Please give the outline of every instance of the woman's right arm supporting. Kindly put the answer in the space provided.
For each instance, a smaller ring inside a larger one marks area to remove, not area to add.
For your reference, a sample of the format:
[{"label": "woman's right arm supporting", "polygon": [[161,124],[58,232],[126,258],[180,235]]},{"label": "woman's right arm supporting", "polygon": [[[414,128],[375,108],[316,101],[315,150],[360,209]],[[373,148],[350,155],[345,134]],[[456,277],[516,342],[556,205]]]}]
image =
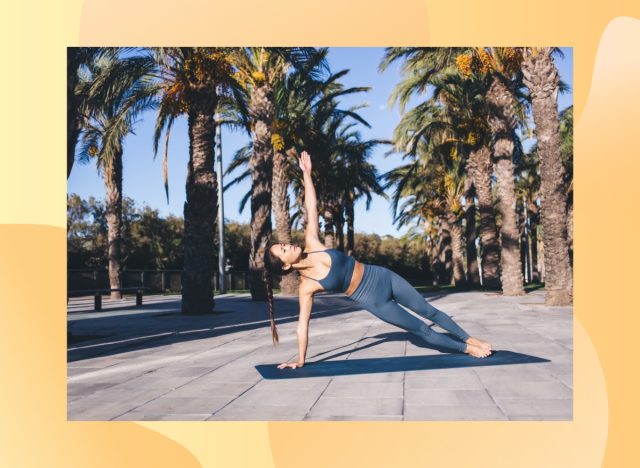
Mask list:
[{"label": "woman's right arm supporting", "polygon": [[281,369],[289,367],[292,368],[303,367],[305,362],[308,343],[308,327],[310,319],[313,302],[313,292],[310,290],[306,290],[300,287],[299,294],[299,300],[300,308],[299,319],[296,331],[298,346],[298,359],[294,362],[286,362],[279,365],[278,368]]},{"label": "woman's right arm supporting", "polygon": [[298,344],[298,354],[299,352],[298,362],[300,366],[304,365],[305,361],[308,344],[308,327],[310,319],[313,301],[313,294],[307,293],[303,293],[302,290],[299,294],[299,298],[300,310],[299,319],[296,331]]}]

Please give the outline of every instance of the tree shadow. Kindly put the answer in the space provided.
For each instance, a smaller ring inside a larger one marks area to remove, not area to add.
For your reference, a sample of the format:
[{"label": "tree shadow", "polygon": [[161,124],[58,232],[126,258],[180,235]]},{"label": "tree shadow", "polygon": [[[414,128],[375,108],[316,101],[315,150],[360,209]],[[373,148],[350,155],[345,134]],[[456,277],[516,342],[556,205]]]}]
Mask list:
[{"label": "tree shadow", "polygon": [[[180,311],[180,300],[156,306],[151,311],[100,317],[92,317],[68,321],[69,338],[67,354],[67,363],[86,359],[170,345],[175,343],[210,338],[245,331],[264,329],[267,334],[270,326],[265,302],[264,313],[260,313],[255,306],[243,309],[242,304],[249,302],[256,303],[245,297],[227,298],[218,311],[212,313],[199,315],[183,315]],[[362,310],[361,306],[347,299],[332,298],[324,304],[319,301],[313,313],[313,319],[328,317]],[[278,298],[276,308],[276,325],[298,321],[298,298]],[[116,307],[107,311],[118,311]]]}]

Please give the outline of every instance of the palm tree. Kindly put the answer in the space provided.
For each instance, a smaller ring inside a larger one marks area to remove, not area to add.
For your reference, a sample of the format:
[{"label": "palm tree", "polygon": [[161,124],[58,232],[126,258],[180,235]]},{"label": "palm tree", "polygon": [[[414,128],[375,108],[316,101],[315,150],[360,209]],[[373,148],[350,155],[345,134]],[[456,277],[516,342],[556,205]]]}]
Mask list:
[{"label": "palm tree", "polygon": [[566,223],[566,204],[565,171],[563,164],[557,98],[560,80],[557,69],[552,58],[553,53],[561,53],[558,48],[543,47],[539,48],[524,48],[522,52],[524,57],[521,63],[524,80],[531,97],[540,161],[541,191],[541,215],[543,230],[543,240],[545,248],[545,303],[549,305],[566,305],[571,303],[573,282],[567,242]]},{"label": "palm tree", "polygon": [[374,165],[367,161],[376,145],[391,143],[386,140],[362,140],[358,132],[351,139],[347,140],[345,150],[345,163],[343,193],[342,197],[347,230],[346,253],[351,256],[355,250],[354,233],[355,214],[354,210],[355,202],[363,196],[366,200],[365,208],[369,211],[372,200],[372,193],[388,199],[380,182],[381,177]]},{"label": "palm tree", "polygon": [[567,201],[567,237],[570,260],[573,268],[573,106],[569,106],[560,113],[560,124],[561,146],[563,164],[565,168],[565,186]]},{"label": "palm tree", "polygon": [[520,295],[524,294],[516,211],[513,156],[516,143],[516,126],[520,123],[524,123],[525,104],[524,98],[521,94],[521,76],[520,67],[521,55],[518,49],[510,48],[477,48],[468,53],[462,54],[456,58],[459,70],[464,76],[477,75],[488,84],[486,99],[489,108],[487,122],[493,134],[493,158],[496,177],[498,204],[502,222],[500,227],[501,241],[501,274],[503,295]]},{"label": "palm tree", "polygon": [[[105,55],[89,66],[89,76],[80,75],[80,82],[76,85],[80,95],[84,96],[85,105],[84,109],[88,114],[81,128],[82,136],[82,147],[79,157],[82,162],[87,162],[91,158],[95,158],[98,170],[103,175],[106,192],[105,208],[108,231],[108,265],[110,285],[111,290],[121,288],[123,230],[122,219],[122,171],[123,141],[126,135],[132,132],[134,124],[139,113],[154,106],[155,87],[144,81],[153,70],[148,61],[134,57],[123,60]],[[111,291],[111,299],[122,299],[121,291]]]},{"label": "palm tree", "polygon": [[537,267],[537,227],[539,223],[539,210],[536,201],[539,197],[540,181],[540,176],[538,172],[539,162],[537,147],[534,145],[529,152],[522,157],[516,167],[517,178],[516,179],[516,193],[518,200],[522,200],[523,222],[522,237],[524,245],[523,254],[527,261],[527,270],[529,281],[539,281],[540,277]]},{"label": "palm tree", "polygon": [[166,150],[172,125],[178,116],[186,114],[188,119],[189,149],[189,159],[187,168],[186,197],[184,208],[184,264],[182,276],[182,313],[187,314],[205,314],[213,311],[213,280],[214,230],[217,212],[216,178],[214,168],[215,121],[214,116],[219,100],[218,89],[238,100],[243,100],[242,91],[234,75],[233,48],[207,48],[173,47],[152,49],[161,91],[154,141],[154,150],[157,154],[158,141],[166,126],[166,137],[164,165],[165,169],[165,191],[168,187],[166,177]]},{"label": "palm tree", "polygon": [[69,178],[74,163],[75,157],[76,147],[81,131],[83,120],[86,121],[89,112],[87,100],[87,96],[77,89],[81,72],[92,64],[99,61],[103,58],[114,58],[118,52],[118,48],[94,47],[67,47],[67,178]]},{"label": "palm tree", "polygon": [[[472,48],[409,48],[388,48],[380,67],[382,71],[393,61],[404,59],[403,68],[404,79],[397,85],[389,99],[390,107],[398,102],[402,113],[412,94],[424,94],[429,84],[442,88],[446,86],[448,90],[445,104],[457,117],[458,122],[455,131],[467,135],[461,135],[468,147],[467,168],[468,175],[472,178],[478,199],[480,218],[480,233],[483,285],[494,288],[500,287],[500,249],[498,241],[491,189],[491,178],[492,172],[490,143],[491,135],[483,116],[487,114],[485,101],[486,87],[481,81],[473,79],[463,79],[456,72],[459,55],[471,52]],[[429,128],[412,128],[411,121],[419,121],[420,115],[428,104],[417,105],[409,114],[408,125],[414,145],[418,141],[418,137]]]},{"label": "palm tree", "polygon": [[[486,89],[482,81],[469,77],[465,78],[459,73],[447,73],[442,77],[434,80],[434,97],[442,100],[452,120],[451,131],[457,135],[458,142],[463,146],[466,156],[465,170],[473,185],[473,189],[478,199],[478,207],[480,222],[480,242],[481,250],[483,286],[490,288],[500,288],[500,248],[497,231],[492,190],[492,175],[493,171],[490,148],[492,137],[491,132],[486,123],[487,116]],[[477,275],[477,266],[475,266],[475,233],[472,227],[475,223],[474,215],[475,211],[472,199],[468,199],[470,211],[466,214],[468,233],[467,239],[468,251],[467,259],[471,276]],[[471,279],[472,284],[477,284],[477,280]]]},{"label": "palm tree", "polygon": [[287,72],[291,67],[302,68],[308,61],[313,59],[315,53],[312,48],[278,48],[249,47],[238,49],[235,58],[238,79],[242,84],[248,97],[247,109],[251,126],[253,146],[249,163],[249,169],[252,179],[251,202],[251,249],[249,264],[251,282],[250,287],[253,300],[267,300],[267,292],[262,282],[264,267],[264,254],[271,237],[271,197],[273,170],[272,126],[276,111],[274,91],[278,83],[284,79]]},{"label": "palm tree", "polygon": [[[292,243],[291,230],[290,202],[288,192],[290,181],[294,179],[298,173],[296,144],[305,130],[305,126],[310,118],[314,101],[325,86],[323,79],[325,75],[329,71],[326,59],[328,49],[324,48],[312,52],[308,60],[284,79],[277,81],[275,90],[276,114],[272,128],[273,162],[272,196],[271,201],[276,224],[276,233],[280,243]],[[299,275],[288,274],[282,277],[280,283],[281,294],[287,296],[298,295]]]}]

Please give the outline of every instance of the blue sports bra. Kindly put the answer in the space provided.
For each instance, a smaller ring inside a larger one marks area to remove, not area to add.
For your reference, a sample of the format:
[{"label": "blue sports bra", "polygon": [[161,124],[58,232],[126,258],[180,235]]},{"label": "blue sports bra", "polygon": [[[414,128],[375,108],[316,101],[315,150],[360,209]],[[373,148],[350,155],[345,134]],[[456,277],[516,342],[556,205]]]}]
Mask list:
[{"label": "blue sports bra", "polygon": [[355,259],[336,249],[327,249],[325,250],[306,252],[308,254],[320,252],[325,252],[329,254],[331,258],[331,264],[329,272],[323,279],[318,280],[301,274],[301,276],[311,279],[320,283],[326,291],[335,292],[343,292],[347,290],[350,284],[355,264]]}]

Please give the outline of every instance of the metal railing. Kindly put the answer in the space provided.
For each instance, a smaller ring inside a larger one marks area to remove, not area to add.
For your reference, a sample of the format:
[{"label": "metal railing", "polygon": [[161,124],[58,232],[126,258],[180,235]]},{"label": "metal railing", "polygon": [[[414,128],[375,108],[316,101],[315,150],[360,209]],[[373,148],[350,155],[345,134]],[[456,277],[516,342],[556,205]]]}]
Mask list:
[{"label": "metal railing", "polygon": [[[151,293],[181,292],[181,270],[124,269],[121,275],[122,287],[147,287]],[[67,290],[91,289],[104,289],[109,287],[109,277],[107,269],[68,269],[67,274]],[[248,271],[242,271],[232,270],[225,273],[226,286],[228,290],[248,290],[250,283]],[[215,271],[212,282],[214,289],[219,290],[219,274]],[[273,287],[278,287],[279,281],[275,278]]]}]

